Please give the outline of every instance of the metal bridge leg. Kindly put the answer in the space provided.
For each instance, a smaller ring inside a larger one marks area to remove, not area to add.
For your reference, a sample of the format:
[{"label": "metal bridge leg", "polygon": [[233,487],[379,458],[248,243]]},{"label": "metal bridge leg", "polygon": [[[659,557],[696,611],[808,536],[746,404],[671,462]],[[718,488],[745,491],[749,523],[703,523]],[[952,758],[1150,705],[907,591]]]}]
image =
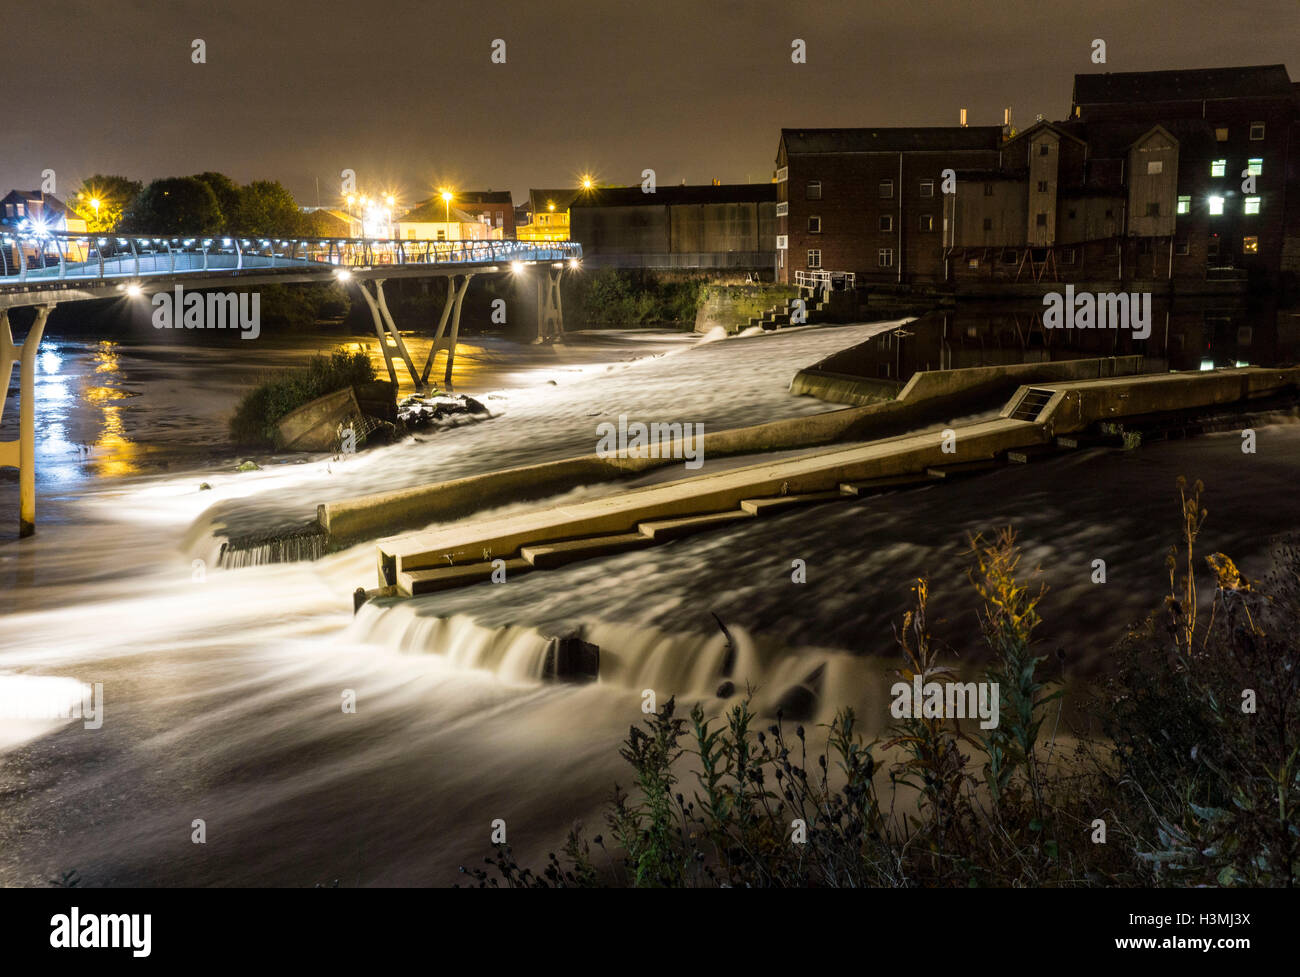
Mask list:
[{"label": "metal bridge leg", "polygon": [[427,388],[428,378],[437,352],[446,346],[442,342],[443,337],[453,305],[454,295],[456,289],[455,276],[447,276],[447,291],[446,298],[436,334],[430,348],[427,360],[421,375],[421,381]]},{"label": "metal bridge leg", "polygon": [[560,280],[564,270],[562,266],[558,268],[548,268],[545,279],[538,279],[538,342],[559,338],[564,334],[560,292]]},{"label": "metal bridge leg", "polygon": [[376,280],[375,285],[379,310],[388,328],[407,367],[417,393],[423,389],[421,378],[417,372],[411,357],[401,337],[398,329],[388,309],[383,289],[383,280]]},{"label": "metal bridge leg", "polygon": [[458,336],[462,304],[472,275],[466,274],[457,292],[453,311],[450,337],[443,341],[446,343],[447,355],[445,375],[445,388],[449,391],[453,390],[452,378],[454,359]]},{"label": "metal bridge leg", "polygon": [[[0,377],[6,399],[15,359],[19,359],[20,369],[19,408],[20,412],[19,441],[0,443],[0,467],[17,467],[19,471],[20,515],[20,537],[31,536],[35,531],[35,413],[34,376],[36,355],[47,319],[54,305],[38,306],[36,317],[21,346],[13,342],[7,311],[0,311]],[[0,400],[0,416],[3,416],[3,400]]]},{"label": "metal bridge leg", "polygon": [[397,375],[394,367],[392,355],[388,347],[385,327],[381,319],[380,313],[375,299],[366,287],[364,280],[357,282],[358,287],[370,310],[382,353],[384,357],[390,381],[395,385],[397,384]]}]

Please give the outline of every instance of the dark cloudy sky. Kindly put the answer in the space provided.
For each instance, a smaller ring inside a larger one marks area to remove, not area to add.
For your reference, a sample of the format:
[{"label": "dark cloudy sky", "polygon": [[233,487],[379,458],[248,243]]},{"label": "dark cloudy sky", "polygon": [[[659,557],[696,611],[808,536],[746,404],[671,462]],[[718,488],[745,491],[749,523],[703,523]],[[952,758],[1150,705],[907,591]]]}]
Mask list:
[{"label": "dark cloudy sky", "polygon": [[[768,180],[780,126],[954,124],[964,104],[973,124],[999,124],[1006,104],[1020,123],[1067,113],[1073,73],[1102,70],[1088,61],[1093,38],[1106,40],[1109,71],[1284,63],[1300,80],[1300,0],[865,0],[818,2],[755,0],[523,0],[443,3],[426,0],[152,0],[51,0],[34,4],[0,0],[1,79],[6,105],[0,139],[0,189],[38,187],[42,169],[55,168],[61,194],[94,171],[145,179],[217,169],[239,180],[280,179],[306,204],[336,202],[339,170],[352,167],[365,189],[391,184],[409,202],[444,184],[473,189],[512,189],[518,203],[530,186],[571,186],[584,170],[612,184],[638,182],[642,168],[655,168],[660,183]],[[793,38],[807,40],[808,64],[790,63]],[[207,64],[191,63],[191,41],[206,41]],[[495,38],[507,41],[505,65],[489,61]]]}]

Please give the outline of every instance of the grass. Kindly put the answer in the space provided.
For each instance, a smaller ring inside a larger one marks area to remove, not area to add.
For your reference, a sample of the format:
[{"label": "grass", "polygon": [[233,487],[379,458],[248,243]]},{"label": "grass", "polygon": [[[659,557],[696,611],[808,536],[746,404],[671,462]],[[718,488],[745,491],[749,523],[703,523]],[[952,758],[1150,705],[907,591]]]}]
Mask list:
[{"label": "grass", "polygon": [[241,399],[229,424],[230,439],[237,445],[273,448],[278,445],[277,423],[289,413],[319,397],[352,385],[374,382],[376,376],[368,355],[363,352],[350,353],[339,350],[328,356],[316,355],[302,368],[273,372]]},{"label": "grass", "polygon": [[[632,770],[632,792],[615,787],[604,816],[611,844],[599,833],[589,842],[578,825],[539,874],[518,864],[510,847],[498,845],[482,866],[461,869],[477,887],[916,886],[1295,886],[1300,865],[1300,635],[1300,551],[1289,542],[1276,549],[1274,573],[1264,582],[1247,581],[1224,553],[1198,559],[1197,540],[1208,513],[1201,501],[1202,487],[1178,480],[1178,538],[1169,555],[1169,594],[1163,607],[1132,629],[1114,651],[1109,677],[1072,692],[1100,728],[1080,731],[1068,756],[1056,743],[1066,689],[1045,677],[1033,638],[1045,589],[1020,567],[1021,551],[1011,530],[971,539],[971,582],[983,608],[979,635],[988,661],[983,678],[1000,686],[1000,725],[990,730],[967,730],[957,718],[931,717],[898,719],[884,737],[865,743],[853,710],[840,710],[825,728],[825,748],[810,751],[807,729],[754,716],[747,698],[711,720],[697,703],[683,719],[671,699],[641,727],[632,727],[620,751]],[[929,582],[921,578],[897,634],[900,680],[942,681],[952,673],[928,631]]]}]

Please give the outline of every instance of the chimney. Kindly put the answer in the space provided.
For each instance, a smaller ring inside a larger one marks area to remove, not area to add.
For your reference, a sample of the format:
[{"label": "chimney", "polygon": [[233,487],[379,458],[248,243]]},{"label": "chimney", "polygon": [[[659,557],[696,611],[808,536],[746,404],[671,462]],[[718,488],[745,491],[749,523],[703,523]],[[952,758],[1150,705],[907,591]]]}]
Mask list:
[{"label": "chimney", "polygon": [[963,128],[967,126],[967,109],[963,107],[960,111],[960,124]]},{"label": "chimney", "polygon": [[1011,126],[1011,108],[1007,106],[1004,110],[1004,126]]}]

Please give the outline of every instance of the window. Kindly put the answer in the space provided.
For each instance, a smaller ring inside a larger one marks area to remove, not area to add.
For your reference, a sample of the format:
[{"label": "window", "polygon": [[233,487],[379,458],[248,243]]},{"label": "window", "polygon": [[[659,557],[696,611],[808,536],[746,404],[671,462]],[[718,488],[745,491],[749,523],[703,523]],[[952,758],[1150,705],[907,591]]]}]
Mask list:
[{"label": "window", "polygon": [[1259,242],[1257,236],[1252,235],[1243,237],[1243,245],[1242,250],[1244,254],[1257,254],[1259,250]]},{"label": "window", "polygon": [[984,196],[994,196],[993,186],[991,183],[985,183],[983,191]]},{"label": "window", "polygon": [[788,235],[776,235],[776,249],[779,251],[785,251],[788,247]]},{"label": "window", "polygon": [[1104,213],[1105,219],[1113,219],[1113,208],[1107,208]]},{"label": "window", "polygon": [[1036,226],[1044,229],[1047,225],[1047,214],[1041,212],[1036,214]]},{"label": "window", "polygon": [[1066,248],[1061,251],[1061,260],[1062,264],[1072,265],[1076,263],[1076,250],[1073,248]]},{"label": "window", "polygon": [[14,217],[14,204],[6,204],[6,216],[10,217],[10,218]]},{"label": "window", "polygon": [[934,197],[934,181],[930,179],[920,181],[919,190],[921,197]]},{"label": "window", "polygon": [[1207,242],[1207,257],[1216,257],[1219,255],[1220,243],[1218,235],[1212,235]]},{"label": "window", "polygon": [[1220,142],[1224,142],[1228,141],[1229,135],[1229,130],[1225,127],[1215,128],[1216,141]]},{"label": "window", "polygon": [[1261,199],[1259,196],[1248,196],[1244,198],[1244,206],[1243,213],[1247,215],[1255,215],[1260,213]]},{"label": "window", "polygon": [[1250,124],[1249,135],[1250,140],[1255,141],[1263,140],[1265,137],[1265,123],[1261,122],[1256,122]]},{"label": "window", "polygon": [[1148,202],[1146,206],[1146,217],[1160,217],[1160,206],[1159,202]]},{"label": "window", "polygon": [[879,219],[879,230],[882,232],[891,232],[893,229],[893,219],[891,215],[882,215]]},{"label": "window", "polygon": [[822,185],[820,181],[809,181],[806,185],[806,199],[811,200],[818,200],[822,199]]},{"label": "window", "polygon": [[1143,237],[1138,239],[1138,253],[1141,255],[1148,255],[1153,253],[1153,243],[1151,238],[1147,237]]},{"label": "window", "polygon": [[1209,212],[1212,215],[1222,215],[1224,211],[1224,198],[1220,196],[1212,196],[1208,198]]},{"label": "window", "polygon": [[1256,176],[1262,175],[1262,170],[1263,158],[1252,158],[1248,160],[1247,170],[1249,174]]},{"label": "window", "polygon": [[1050,152],[1050,146],[1046,143],[1040,143],[1039,146],[1039,150],[1038,155],[1043,156],[1048,156]]},{"label": "window", "polygon": [[820,216],[809,216],[807,224],[808,233],[820,233],[822,229]]},{"label": "window", "polygon": [[1074,207],[1067,210],[1067,219],[1071,220],[1075,220],[1077,217],[1077,211]]},{"label": "window", "polygon": [[1178,196],[1177,203],[1176,213],[1181,215],[1190,213],[1190,203],[1191,199],[1190,195],[1185,195],[1183,196]]},{"label": "window", "polygon": [[1038,180],[1037,183],[1037,192],[1042,193],[1048,192],[1048,181],[1044,180]]},{"label": "window", "polygon": [[788,216],[789,210],[789,203],[784,201],[782,202],[778,202],[776,206],[776,216],[781,217]]},{"label": "window", "polygon": [[1224,177],[1226,170],[1226,159],[1218,159],[1211,162],[1211,177]]},{"label": "window", "polygon": [[991,231],[993,227],[993,220],[989,217],[985,217],[983,220],[983,231]]},{"label": "window", "polygon": [[1163,161],[1159,160],[1152,160],[1147,162],[1147,175],[1154,175],[1161,174],[1163,169]]},{"label": "window", "polygon": [[17,208],[17,217],[24,217],[26,214],[25,202],[20,202],[16,204]]},{"label": "window", "polygon": [[1001,257],[1004,264],[1015,264],[1019,258],[1018,252],[1015,250],[1007,250],[1003,252]]},{"label": "window", "polygon": [[811,249],[807,251],[807,267],[810,269],[816,269],[821,267],[821,249]]},{"label": "window", "polygon": [[894,185],[892,180],[880,180],[878,188],[878,193],[880,198],[885,199],[893,197]]},{"label": "window", "polygon": [[921,215],[919,221],[919,228],[921,232],[932,232],[934,229],[934,216],[926,214],[928,215]]},{"label": "window", "polygon": [[879,249],[878,254],[878,265],[882,268],[888,268],[894,265],[894,249]]},{"label": "window", "polygon": [[1175,250],[1177,255],[1189,255],[1189,242],[1185,240],[1176,241]]},{"label": "window", "polygon": [[784,182],[788,180],[788,166],[779,168],[776,172],[776,183]]}]

